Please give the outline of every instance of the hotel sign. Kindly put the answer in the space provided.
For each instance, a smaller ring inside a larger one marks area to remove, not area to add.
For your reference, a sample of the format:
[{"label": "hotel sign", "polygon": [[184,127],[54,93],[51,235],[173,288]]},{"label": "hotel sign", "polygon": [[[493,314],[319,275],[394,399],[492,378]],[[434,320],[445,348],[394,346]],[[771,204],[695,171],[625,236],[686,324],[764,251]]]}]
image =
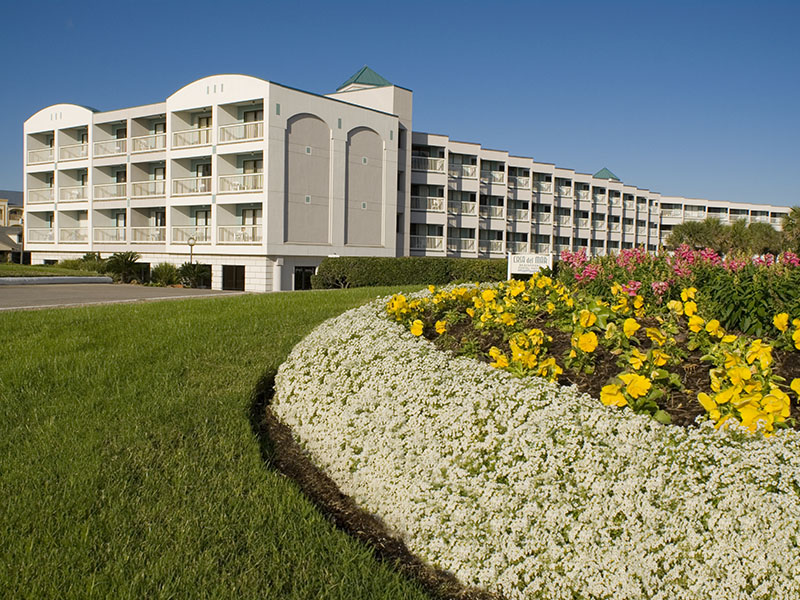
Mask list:
[{"label": "hotel sign", "polygon": [[548,254],[509,254],[508,259],[508,264],[509,278],[511,274],[533,274],[546,267],[552,268],[552,256]]}]

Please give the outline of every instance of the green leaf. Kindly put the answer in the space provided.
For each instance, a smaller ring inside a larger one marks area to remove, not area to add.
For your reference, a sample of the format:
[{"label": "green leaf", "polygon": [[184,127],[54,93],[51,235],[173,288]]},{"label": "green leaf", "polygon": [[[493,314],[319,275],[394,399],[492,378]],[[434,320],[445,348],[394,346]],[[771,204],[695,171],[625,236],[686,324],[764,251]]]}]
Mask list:
[{"label": "green leaf", "polygon": [[654,419],[663,424],[671,424],[671,416],[663,410],[658,410],[653,416]]}]

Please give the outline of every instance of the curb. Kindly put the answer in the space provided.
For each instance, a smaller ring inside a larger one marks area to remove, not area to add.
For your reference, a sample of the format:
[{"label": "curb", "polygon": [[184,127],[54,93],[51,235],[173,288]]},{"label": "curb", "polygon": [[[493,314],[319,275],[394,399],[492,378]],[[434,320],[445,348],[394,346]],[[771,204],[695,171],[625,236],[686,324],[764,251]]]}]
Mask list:
[{"label": "curb", "polygon": [[41,277],[0,277],[0,286],[5,285],[36,285],[59,284],[114,283],[110,277],[102,276],[43,276]]}]

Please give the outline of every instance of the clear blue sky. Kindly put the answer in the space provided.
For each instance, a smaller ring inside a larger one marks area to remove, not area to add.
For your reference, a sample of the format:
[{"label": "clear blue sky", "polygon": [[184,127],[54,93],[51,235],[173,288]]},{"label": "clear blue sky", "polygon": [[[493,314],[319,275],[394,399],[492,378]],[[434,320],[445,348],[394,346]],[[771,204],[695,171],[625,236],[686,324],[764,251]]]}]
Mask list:
[{"label": "clear blue sky", "polygon": [[800,205],[800,2],[497,2],[442,1],[378,3],[293,1],[275,2],[7,2],[1,11],[0,189],[22,189],[22,124],[27,117],[46,105],[67,101],[106,110],[161,101],[187,82],[212,74],[236,71],[322,94],[331,92],[365,63],[395,84],[414,90],[414,130],[435,132],[588,173],[607,166],[625,182],[665,194],[714,199]]}]

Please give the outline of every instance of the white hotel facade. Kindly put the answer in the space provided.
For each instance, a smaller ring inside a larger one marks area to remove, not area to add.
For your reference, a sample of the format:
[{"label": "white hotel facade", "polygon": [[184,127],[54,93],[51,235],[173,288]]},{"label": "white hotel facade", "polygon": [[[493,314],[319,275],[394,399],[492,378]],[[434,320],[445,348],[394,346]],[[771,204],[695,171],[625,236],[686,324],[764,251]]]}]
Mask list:
[{"label": "white hotel facade", "polygon": [[779,229],[787,207],[670,197],[625,184],[606,169],[592,175],[412,129],[412,91],[391,84],[365,66],[331,95],[317,95],[245,75],[215,75],[192,82],[159,103],[103,112],[71,104],[56,104],[36,112],[24,124],[24,200],[25,246],[36,264],[97,252],[103,255],[134,249],[145,263],[185,263],[192,252],[194,261],[212,266],[212,287],[258,291],[289,290],[307,286],[309,276],[325,256],[446,256],[501,259],[506,252],[556,254],[567,248],[599,255],[641,245],[654,252],[678,223],[714,217],[725,223],[740,220],[769,223]]}]

